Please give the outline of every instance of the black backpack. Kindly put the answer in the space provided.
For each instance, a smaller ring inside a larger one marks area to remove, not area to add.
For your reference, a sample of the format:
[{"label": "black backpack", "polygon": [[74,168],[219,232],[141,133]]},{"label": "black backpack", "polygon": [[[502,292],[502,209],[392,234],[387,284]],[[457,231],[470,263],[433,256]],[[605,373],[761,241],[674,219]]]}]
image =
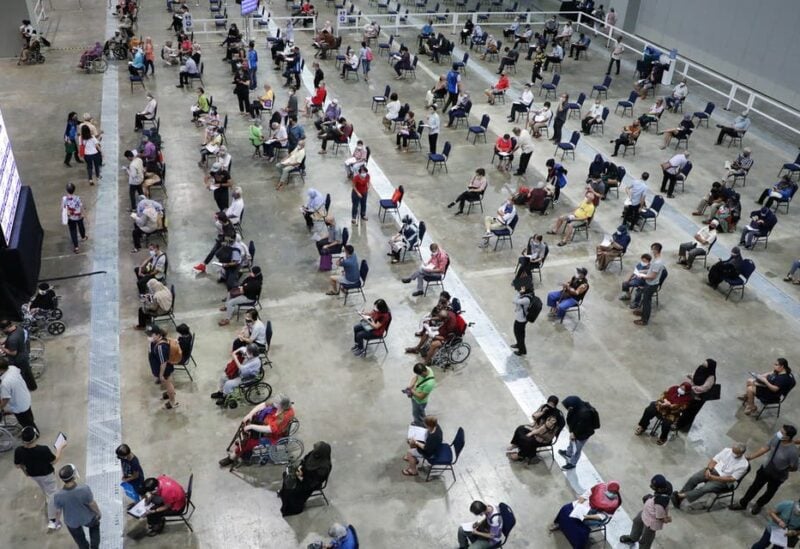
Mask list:
[{"label": "black backpack", "polygon": [[593,429],[595,430],[599,429],[601,425],[600,422],[599,414],[595,408],[587,402],[585,402],[586,406],[591,414],[591,424]]},{"label": "black backpack", "polygon": [[526,320],[530,323],[534,323],[543,309],[543,304],[541,300],[538,296],[531,294],[526,294],[530,301],[530,303],[526,311]]}]

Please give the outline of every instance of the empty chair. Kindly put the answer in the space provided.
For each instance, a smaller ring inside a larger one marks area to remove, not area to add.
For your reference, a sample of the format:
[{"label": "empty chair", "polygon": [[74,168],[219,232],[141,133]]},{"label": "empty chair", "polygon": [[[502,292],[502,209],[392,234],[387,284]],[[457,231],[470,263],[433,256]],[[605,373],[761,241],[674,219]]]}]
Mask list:
[{"label": "empty chair", "polygon": [[429,153],[427,162],[426,167],[426,171],[430,165],[433,161],[433,167],[431,173],[434,174],[437,166],[442,167],[446,170],[446,173],[449,173],[447,167],[447,159],[451,151],[451,144],[448,140],[444,145],[442,153]]},{"label": "empty chair", "polygon": [[[394,35],[390,35],[388,42],[384,43],[378,43],[379,55],[382,56],[384,52],[391,53],[391,49],[394,41]],[[388,1],[387,4],[383,7],[388,6]],[[381,6],[379,3],[379,9]]]},{"label": "empty chair", "polygon": [[400,185],[391,199],[381,199],[379,202],[378,216],[380,217],[382,211],[383,211],[383,216],[380,220],[385,223],[385,218],[388,212],[393,211],[399,214],[399,208],[402,202],[404,194],[404,187]]},{"label": "empty chair", "polygon": [[453,63],[453,68],[459,71],[463,71],[465,75],[466,73],[466,67],[469,60],[469,53],[465,53],[462,59],[462,61]]},{"label": "empty chair", "polygon": [[592,97],[592,95],[596,90],[599,98],[603,94],[607,100],[607,93],[610,86],[612,82],[612,78],[610,76],[606,75],[602,83],[601,84],[593,85],[592,90],[589,97]]},{"label": "empty chair", "polygon": [[482,136],[486,144],[486,135],[490,119],[489,115],[484,114],[481,119],[480,125],[476,126],[469,126],[468,128],[467,141],[472,134],[473,136],[473,144],[475,144],[478,136]]},{"label": "empty chair", "polygon": [[571,102],[567,103],[568,113],[568,118],[572,117],[573,114],[577,114],[577,118],[581,118],[581,112],[582,106],[585,101],[586,97],[585,93],[581,92],[578,97],[577,102]]},{"label": "empty chair", "polygon": [[546,90],[544,99],[546,100],[552,92],[553,97],[555,97],[557,88],[560,81],[560,74],[554,74],[550,83],[541,83],[539,95],[541,96],[542,90]]},{"label": "empty chair", "polygon": [[715,104],[712,102],[708,102],[704,110],[705,111],[694,112],[693,117],[698,119],[697,127],[699,128],[702,124],[703,121],[705,121],[707,128],[709,123],[710,117],[713,112],[715,108]]},{"label": "empty chair", "polygon": [[569,142],[558,143],[554,152],[555,155],[560,149],[562,152],[561,160],[563,160],[566,154],[571,154],[573,159],[575,158],[575,150],[578,142],[579,142],[581,135],[579,131],[573,131],[572,135]]},{"label": "empty chair", "polygon": [[635,90],[630,92],[628,100],[622,100],[618,101],[615,110],[615,114],[621,106],[623,109],[622,116],[624,117],[626,112],[630,109],[630,114],[633,115],[633,108],[636,101],[639,96]]},{"label": "empty chair", "polygon": [[652,221],[655,230],[657,227],[657,218],[664,203],[664,199],[662,195],[656,195],[654,198],[650,206],[647,210],[640,212],[639,219],[639,231],[643,230],[647,223]]},{"label": "empty chair", "polygon": [[386,104],[387,99],[390,95],[391,89],[389,85],[385,85],[385,90],[383,95],[373,96],[372,101],[371,107],[374,112],[377,112],[379,106]]}]

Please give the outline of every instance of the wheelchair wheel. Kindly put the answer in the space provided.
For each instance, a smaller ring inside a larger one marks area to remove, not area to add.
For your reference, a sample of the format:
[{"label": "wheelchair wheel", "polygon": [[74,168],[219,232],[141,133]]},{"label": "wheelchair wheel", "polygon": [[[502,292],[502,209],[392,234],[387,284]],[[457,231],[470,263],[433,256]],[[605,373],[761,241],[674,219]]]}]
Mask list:
[{"label": "wheelchair wheel", "polygon": [[33,362],[43,359],[45,350],[44,342],[36,336],[31,335],[29,338],[29,352],[30,360]]},{"label": "wheelchair wheel", "polygon": [[65,323],[58,321],[48,323],[47,330],[50,335],[59,335],[63,334],[66,328]]},{"label": "wheelchair wheel", "polygon": [[9,451],[14,448],[16,441],[15,437],[9,431],[4,428],[0,427],[0,453]]},{"label": "wheelchair wheel", "polygon": [[259,445],[253,449],[252,454],[249,460],[249,463],[254,464],[264,465],[271,460],[271,446]]},{"label": "wheelchair wheel", "polygon": [[46,367],[46,361],[39,359],[41,360],[31,361],[30,366],[33,375],[35,379],[41,378],[45,371]]},{"label": "wheelchair wheel", "polygon": [[449,361],[454,364],[459,364],[465,361],[469,356],[471,352],[471,348],[469,344],[463,342],[458,345],[452,348],[449,354]]},{"label": "wheelchair wheel", "polygon": [[247,402],[254,405],[259,404],[267,400],[272,395],[272,388],[267,382],[259,382],[247,388],[244,396]]},{"label": "wheelchair wheel", "polygon": [[39,55],[37,59],[36,60],[37,63],[42,64],[45,62],[45,58],[43,55]]},{"label": "wheelchair wheel", "polygon": [[60,320],[63,316],[63,312],[60,308],[56,308],[51,311],[50,312],[50,319],[53,320]]},{"label": "wheelchair wheel", "polygon": [[276,444],[269,447],[269,458],[272,463],[280,465],[291,463],[297,461],[302,457],[304,450],[303,442],[298,439],[289,437],[280,439]]},{"label": "wheelchair wheel", "polygon": [[96,72],[102,73],[106,71],[108,67],[108,64],[106,60],[102,58],[98,58],[93,60],[91,65],[92,69]]}]

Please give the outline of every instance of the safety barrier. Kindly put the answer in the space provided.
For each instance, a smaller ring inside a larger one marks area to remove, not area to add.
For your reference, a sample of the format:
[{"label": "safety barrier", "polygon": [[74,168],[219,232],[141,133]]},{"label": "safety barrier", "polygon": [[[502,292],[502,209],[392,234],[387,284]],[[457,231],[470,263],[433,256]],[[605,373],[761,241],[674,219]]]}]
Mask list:
[{"label": "safety barrier", "polygon": [[48,17],[45,8],[44,4],[44,0],[37,0],[34,6],[34,26],[40,30],[39,24],[43,21],[47,21]]}]

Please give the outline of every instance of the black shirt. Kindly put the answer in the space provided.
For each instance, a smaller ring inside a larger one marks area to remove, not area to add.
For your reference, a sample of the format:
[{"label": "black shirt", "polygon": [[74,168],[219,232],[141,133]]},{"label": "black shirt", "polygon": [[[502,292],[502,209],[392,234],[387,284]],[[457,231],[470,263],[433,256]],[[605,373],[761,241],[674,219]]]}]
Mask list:
[{"label": "black shirt", "polygon": [[5,347],[10,350],[15,352],[16,356],[9,356],[9,361],[13,364],[17,364],[19,360],[23,361],[26,360],[28,356],[27,347],[25,343],[25,335],[24,331],[21,327],[17,326],[13,332],[7,336],[5,343]]},{"label": "black shirt", "polygon": [[22,446],[15,448],[14,461],[15,465],[21,465],[28,476],[34,477],[45,476],[55,472],[52,463],[56,458],[48,446],[38,445],[31,448]]},{"label": "black shirt", "polygon": [[435,456],[439,448],[443,442],[443,436],[441,427],[437,426],[435,430],[427,435],[424,447],[420,452],[424,457],[429,458]]}]

